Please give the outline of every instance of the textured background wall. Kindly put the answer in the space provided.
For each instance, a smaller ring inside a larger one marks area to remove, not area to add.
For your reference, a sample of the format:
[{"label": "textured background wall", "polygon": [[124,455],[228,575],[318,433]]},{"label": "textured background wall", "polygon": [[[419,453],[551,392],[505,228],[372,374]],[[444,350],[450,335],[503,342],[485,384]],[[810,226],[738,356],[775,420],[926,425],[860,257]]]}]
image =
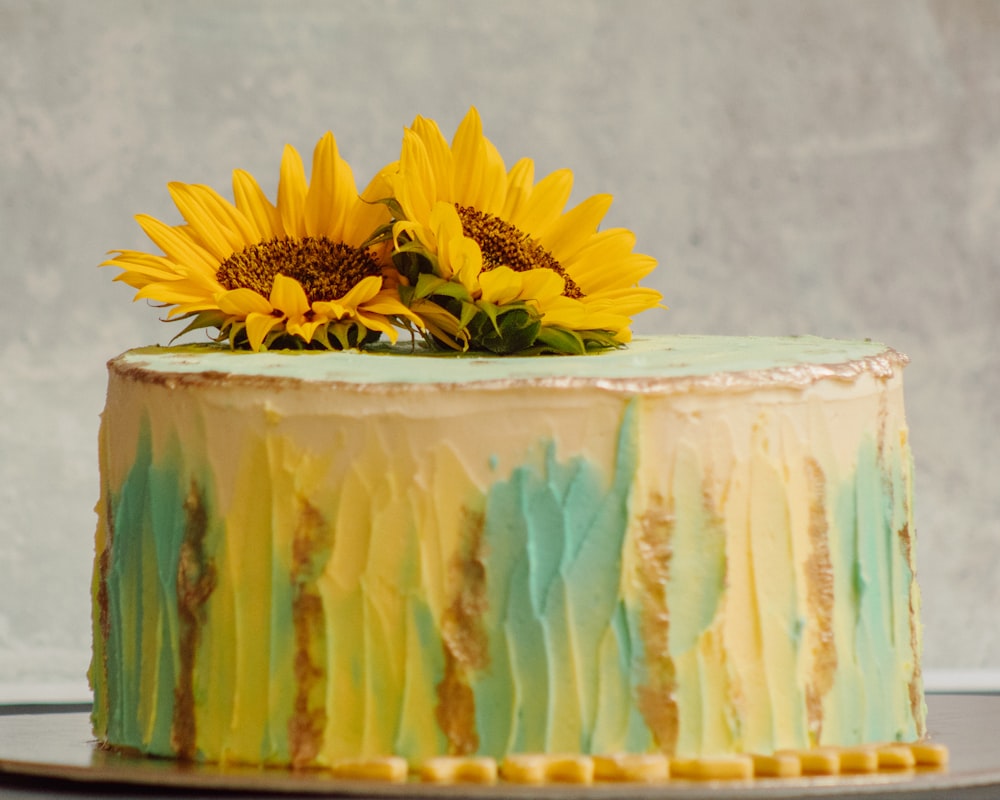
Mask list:
[{"label": "textured background wall", "polygon": [[940,2],[515,2],[149,2],[0,0],[0,678],[0,685],[79,683],[89,655],[88,589],[97,482],[96,433],[108,358],[133,345],[167,340],[175,331],[96,266],[110,248],[148,247],[132,216],[139,211],[177,222],[164,185],[170,180],[208,183],[227,193],[232,168],[247,168],[273,193],[282,146],[287,140],[308,156],[320,134],[331,128],[361,181],[397,153],[403,127],[418,113],[436,119],[448,135],[473,102],[508,164],[524,154],[536,158],[539,174],[567,165],[577,174],[575,199],[606,190],[617,196],[607,223],[634,228],[641,248],[662,262],[654,280],[672,309],[639,321],[640,332],[801,333],[882,339],[913,357],[905,377],[912,441],[918,461],[917,514],[928,667],[1000,667],[1000,513],[998,433],[1000,239],[1000,3]]}]

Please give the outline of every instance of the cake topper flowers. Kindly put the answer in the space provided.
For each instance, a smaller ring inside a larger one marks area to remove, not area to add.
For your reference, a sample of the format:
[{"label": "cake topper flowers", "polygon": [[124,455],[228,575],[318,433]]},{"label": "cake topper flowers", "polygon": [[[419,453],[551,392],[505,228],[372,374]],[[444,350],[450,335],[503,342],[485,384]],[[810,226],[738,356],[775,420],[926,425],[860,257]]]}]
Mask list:
[{"label": "cake topper flowers", "polygon": [[420,322],[401,302],[382,272],[388,267],[386,247],[365,247],[373,229],[390,219],[385,206],[374,202],[387,191],[377,177],[359,198],[350,166],[339,155],[333,135],[327,132],[315,147],[311,178],[307,183],[301,158],[293,147],[287,145],[282,158],[276,206],[270,202],[252,176],[238,169],[233,176],[234,205],[207,186],[171,182],[168,190],[187,224],[173,227],[143,214],[136,219],[163,256],[119,249],[106,263],[125,270],[116,278],[139,290],[135,299],[147,299],[172,307],[167,317],[191,320],[183,332],[214,326],[233,348],[257,350],[309,347],[339,349],[358,346],[385,333],[394,341],[399,334],[390,320],[397,315],[413,324]]},{"label": "cake topper flowers", "polygon": [[124,270],[117,278],[138,290],[135,297],[170,307],[166,318],[189,321],[181,333],[210,327],[235,350],[364,348],[384,334],[395,343],[400,328],[423,337],[430,348],[496,353],[582,353],[628,343],[632,315],[660,305],[660,293],[637,284],[657,266],[653,257],[633,252],[635,236],[624,228],[597,230],[612,201],[609,195],[594,195],[566,212],[573,179],[570,170],[559,170],[535,183],[533,161],[523,157],[508,172],[496,148],[483,134],[478,112],[471,108],[449,145],[434,122],[420,117],[404,133],[401,156],[378,173],[361,195],[331,133],[324,135],[315,148],[309,182],[297,151],[288,145],[282,157],[276,205],[271,203],[252,176],[241,170],[234,171],[232,204],[206,185],[171,183],[168,188],[186,224],[172,226],[142,214],[137,221],[163,255],[118,249],[105,263]]},{"label": "cake topper flowers", "polygon": [[501,354],[530,350],[576,354],[629,341],[632,315],[659,305],[662,295],[637,283],[657,266],[654,258],[632,252],[636,237],[626,229],[596,230],[613,200],[609,195],[593,196],[564,212],[574,181],[570,170],[560,170],[535,183],[533,161],[523,157],[508,172],[496,148],[483,134],[479,113],[472,107],[458,128],[450,147],[435,122],[419,117],[404,134],[401,157],[396,168],[385,173],[392,190],[394,260],[404,279],[399,291],[404,301],[420,316],[434,340],[459,349],[486,350]]}]

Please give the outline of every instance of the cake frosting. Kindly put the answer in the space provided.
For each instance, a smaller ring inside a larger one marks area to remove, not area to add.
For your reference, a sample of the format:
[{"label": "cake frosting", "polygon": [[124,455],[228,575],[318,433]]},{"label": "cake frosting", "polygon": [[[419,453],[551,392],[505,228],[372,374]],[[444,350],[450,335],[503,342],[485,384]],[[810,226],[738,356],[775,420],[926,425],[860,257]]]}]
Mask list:
[{"label": "cake frosting", "polygon": [[113,359],[100,436],[101,493],[94,577],[94,729],[100,742],[149,754],[227,762],[321,767],[345,758],[399,755],[413,764],[440,755],[664,753],[679,758],[921,739],[925,730],[911,504],[912,468],[903,406],[902,355],[879,343],[820,339],[673,336],[635,339],[628,347],[577,358],[450,356],[411,352],[409,343],[358,352],[248,353],[210,345],[137,349]]}]

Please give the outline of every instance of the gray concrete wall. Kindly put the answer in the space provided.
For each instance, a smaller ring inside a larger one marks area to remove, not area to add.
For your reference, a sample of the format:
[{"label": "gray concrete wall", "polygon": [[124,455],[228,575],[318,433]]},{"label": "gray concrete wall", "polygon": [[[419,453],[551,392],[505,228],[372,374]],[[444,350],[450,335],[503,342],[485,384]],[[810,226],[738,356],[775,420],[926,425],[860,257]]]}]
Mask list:
[{"label": "gray concrete wall", "polygon": [[936,2],[620,2],[517,0],[503,3],[266,1],[0,0],[0,623],[0,683],[78,681],[89,653],[88,589],[97,480],[95,440],[108,358],[134,345],[167,340],[175,331],[97,265],[109,248],[148,246],[132,215],[141,212],[177,222],[164,185],[170,180],[208,183],[227,193],[232,168],[248,168],[273,192],[281,149],[287,140],[308,156],[317,137],[330,128],[360,178],[396,155],[403,127],[418,113],[436,119],[449,135],[470,104],[479,106],[489,135],[510,163],[523,154],[536,158],[539,174],[568,165],[576,174],[576,199],[605,190],[617,196],[607,224],[628,226],[662,265],[653,279],[672,309],[640,319],[639,332],[801,333],[882,339],[913,357],[906,374],[909,417],[918,468],[916,504],[928,667],[1000,667],[1000,503],[997,488],[1000,259],[1000,2]]}]

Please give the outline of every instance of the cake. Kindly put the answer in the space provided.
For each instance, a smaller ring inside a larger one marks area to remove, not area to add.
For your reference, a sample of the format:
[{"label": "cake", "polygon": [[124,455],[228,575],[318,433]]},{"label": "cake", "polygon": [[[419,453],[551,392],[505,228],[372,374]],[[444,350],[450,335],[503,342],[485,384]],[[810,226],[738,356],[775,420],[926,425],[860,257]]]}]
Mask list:
[{"label": "cake", "polygon": [[100,741],[150,754],[231,762],[321,766],[347,759],[399,755],[414,764],[438,755],[664,753],[686,757],[921,739],[924,733],[918,591],[914,580],[911,461],[903,409],[902,356],[881,344],[811,338],[674,337],[638,339],[625,349],[579,358],[452,357],[408,352],[409,344],[365,353],[240,353],[212,346],[138,349],[113,359],[101,435],[102,493],[95,576],[94,726]]},{"label": "cake", "polygon": [[595,194],[566,211],[573,173],[560,169],[536,182],[530,158],[506,167],[471,108],[449,145],[434,122],[418,117],[405,132],[399,157],[378,171],[361,193],[330,132],[316,146],[309,180],[295,148],[285,147],[274,205],[247,172],[234,172],[232,202],[204,185],[171,183],[181,224],[137,217],[160,253],[118,249],[106,263],[123,270],[117,278],[210,342],[133,349],[110,361],[108,397],[99,435],[101,484],[93,584],[93,728],[100,745],[111,750],[202,762],[327,769],[334,775],[403,779],[414,769],[430,780],[592,781],[792,774],[943,762],[943,751],[926,743],[911,505],[912,471],[903,406],[901,354],[871,341],[681,336],[632,339],[632,316],[661,307],[662,294],[639,283],[657,266],[626,228],[599,228],[612,198]]}]

